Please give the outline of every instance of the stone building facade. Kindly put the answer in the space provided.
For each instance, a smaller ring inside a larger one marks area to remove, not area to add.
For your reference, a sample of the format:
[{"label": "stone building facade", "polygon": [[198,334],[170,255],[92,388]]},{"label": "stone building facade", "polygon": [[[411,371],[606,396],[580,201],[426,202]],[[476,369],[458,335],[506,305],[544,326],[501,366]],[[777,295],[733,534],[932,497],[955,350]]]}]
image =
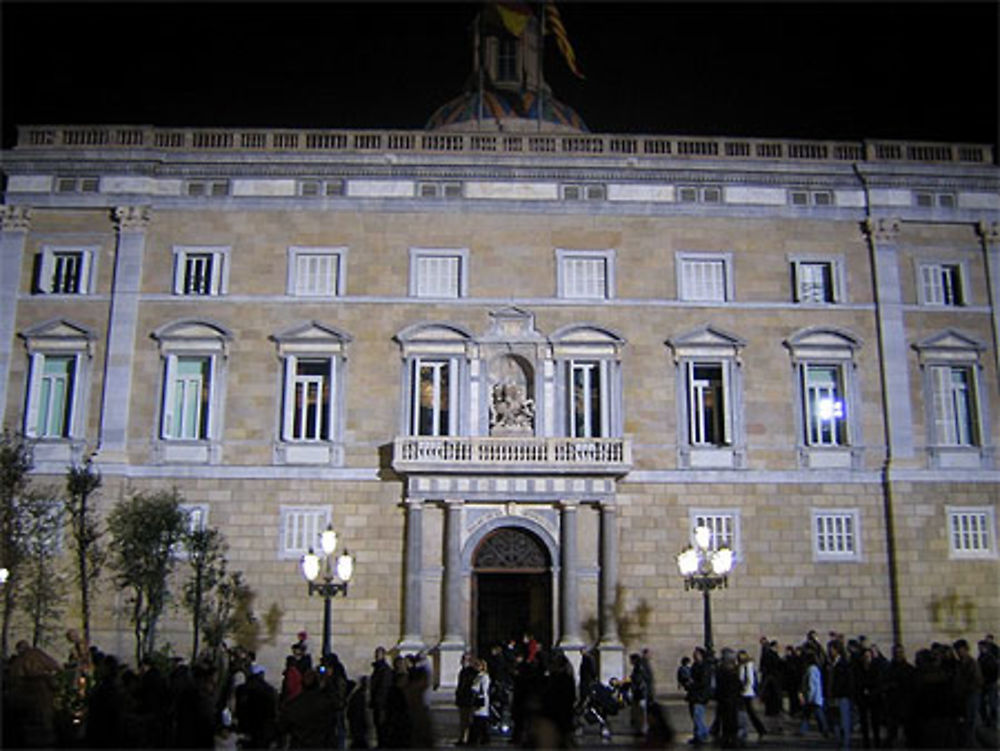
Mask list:
[{"label": "stone building facade", "polygon": [[[333,644],[351,672],[363,670],[375,645],[432,649],[441,685],[453,683],[460,653],[529,631],[567,650],[597,642],[604,677],[623,674],[626,652],[648,645],[662,675],[702,639],[701,601],[685,590],[674,559],[700,524],[737,556],[728,587],[712,595],[715,643],[752,647],[761,634],[796,643],[811,627],[915,645],[960,634],[973,637],[1000,621],[1000,569],[997,564],[1000,314],[1000,182],[990,146],[591,134],[570,123],[563,104],[533,117],[481,107],[473,90],[463,119],[451,107],[425,132],[32,126],[2,158],[6,182],[0,216],[0,406],[5,424],[35,437],[36,475],[57,482],[68,464],[91,456],[105,479],[100,501],[106,508],[132,490],[177,487],[199,521],[222,530],[261,607],[277,602],[284,611],[280,640],[260,655],[275,675],[297,630],[321,631],[322,607],[307,591],[297,563],[330,521],[357,562],[349,594],[334,603]],[[95,634],[104,649],[131,653],[121,596],[105,586]],[[187,629],[181,616],[169,618],[162,636],[182,650]]]}]

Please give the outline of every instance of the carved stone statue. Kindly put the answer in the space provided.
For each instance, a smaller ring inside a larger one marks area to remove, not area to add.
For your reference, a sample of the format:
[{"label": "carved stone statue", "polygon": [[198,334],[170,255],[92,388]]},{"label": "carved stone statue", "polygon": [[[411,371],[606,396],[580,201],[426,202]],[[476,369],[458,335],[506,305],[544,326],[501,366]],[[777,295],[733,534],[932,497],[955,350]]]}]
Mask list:
[{"label": "carved stone statue", "polygon": [[529,434],[533,433],[534,409],[534,401],[527,396],[523,387],[511,382],[495,383],[492,388],[490,409],[492,434],[513,434],[518,435]]}]

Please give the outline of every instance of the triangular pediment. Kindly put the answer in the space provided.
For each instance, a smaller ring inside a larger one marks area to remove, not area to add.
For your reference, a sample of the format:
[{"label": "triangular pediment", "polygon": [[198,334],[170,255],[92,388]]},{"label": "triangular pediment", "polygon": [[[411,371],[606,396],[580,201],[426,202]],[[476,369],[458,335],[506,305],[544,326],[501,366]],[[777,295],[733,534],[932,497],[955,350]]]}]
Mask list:
[{"label": "triangular pediment", "polygon": [[924,339],[914,344],[914,348],[919,351],[935,350],[940,351],[982,351],[986,348],[984,344],[962,333],[952,329],[947,329]]},{"label": "triangular pediment", "polygon": [[351,336],[331,326],[313,320],[308,322],[291,327],[275,334],[271,337],[274,341],[285,343],[295,342],[304,344],[313,343],[321,344],[334,342],[341,343],[351,342]]},{"label": "triangular pediment", "polygon": [[707,325],[668,340],[666,343],[676,351],[689,348],[705,349],[712,348],[736,350],[746,346],[745,340],[718,328]]},{"label": "triangular pediment", "polygon": [[53,340],[92,340],[96,338],[93,331],[83,326],[64,319],[54,319],[32,327],[22,332],[21,337],[27,340],[36,340],[40,339]]}]

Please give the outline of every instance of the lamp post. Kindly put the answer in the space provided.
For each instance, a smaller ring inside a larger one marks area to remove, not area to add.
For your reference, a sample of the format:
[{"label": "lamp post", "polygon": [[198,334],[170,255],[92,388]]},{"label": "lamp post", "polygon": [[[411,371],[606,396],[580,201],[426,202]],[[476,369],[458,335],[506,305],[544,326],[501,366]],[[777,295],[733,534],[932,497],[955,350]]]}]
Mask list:
[{"label": "lamp post", "polygon": [[704,638],[706,651],[711,653],[713,649],[710,596],[711,589],[727,587],[727,578],[733,566],[733,554],[731,549],[724,547],[714,550],[710,549],[712,534],[708,527],[700,526],[695,529],[695,545],[687,547],[677,555],[677,563],[680,573],[685,579],[685,590],[697,589],[702,592],[704,608]]},{"label": "lamp post", "polygon": [[[337,546],[337,534],[330,524],[321,535],[322,558],[311,549],[302,559],[302,571],[308,583],[309,595],[318,594],[324,598],[324,617],[322,655],[327,656],[331,650],[331,632],[332,598],[338,595],[346,596],[349,582],[353,574],[354,559],[346,550],[336,560],[336,569],[334,573],[331,561]],[[316,581],[320,576],[322,570],[322,580]]]}]

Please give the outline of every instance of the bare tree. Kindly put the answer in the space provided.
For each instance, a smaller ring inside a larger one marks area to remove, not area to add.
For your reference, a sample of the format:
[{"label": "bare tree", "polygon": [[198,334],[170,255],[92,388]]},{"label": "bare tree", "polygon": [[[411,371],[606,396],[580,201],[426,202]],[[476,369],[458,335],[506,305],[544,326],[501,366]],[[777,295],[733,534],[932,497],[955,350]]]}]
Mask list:
[{"label": "bare tree", "polygon": [[73,550],[75,557],[75,580],[79,588],[81,605],[81,629],[85,643],[90,644],[90,628],[91,598],[95,593],[97,581],[107,556],[100,543],[101,533],[95,511],[90,504],[92,494],[100,488],[102,480],[101,475],[93,469],[90,458],[82,465],[72,466],[67,470],[66,485],[68,496],[65,505],[69,517]]},{"label": "bare tree", "polygon": [[9,631],[11,619],[15,610],[25,556],[24,548],[25,522],[23,497],[29,485],[29,473],[33,466],[32,446],[22,434],[5,429],[0,436],[0,565],[6,572],[6,581],[2,586],[2,624],[0,628],[0,656],[5,659],[9,653]]},{"label": "bare tree", "polygon": [[28,618],[32,628],[32,645],[38,647],[54,631],[62,613],[62,603],[66,588],[65,576],[58,569],[56,556],[59,550],[64,518],[62,501],[53,499],[54,494],[28,491],[21,496],[23,527],[23,565],[19,601],[20,608]]}]

